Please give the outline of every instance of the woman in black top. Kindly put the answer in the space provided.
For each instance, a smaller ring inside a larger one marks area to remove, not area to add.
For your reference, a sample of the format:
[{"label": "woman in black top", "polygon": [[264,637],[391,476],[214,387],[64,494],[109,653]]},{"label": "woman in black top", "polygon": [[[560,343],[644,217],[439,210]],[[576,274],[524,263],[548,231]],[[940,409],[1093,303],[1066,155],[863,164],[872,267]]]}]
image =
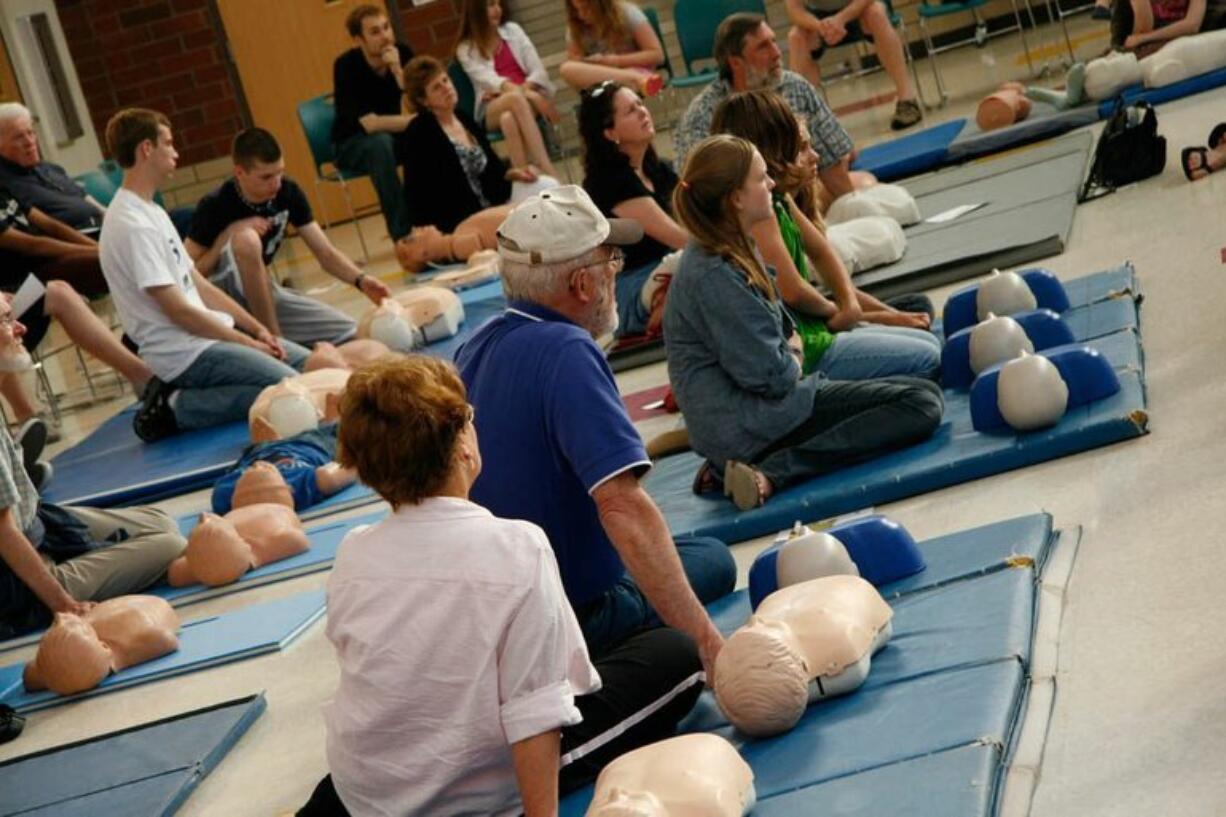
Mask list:
[{"label": "woman in black top", "polygon": [[403,268],[416,273],[432,261],[465,260],[474,252],[495,247],[495,232],[508,213],[513,181],[534,182],[538,177],[534,167],[510,169],[493,151],[482,130],[465,112],[457,110],[458,95],[442,63],[429,56],[414,58],[404,70],[405,93],[417,114],[403,134],[404,185],[412,232],[396,244],[396,254]]},{"label": "woman in black top", "polygon": [[[690,236],[672,217],[672,195],[678,179],[670,163],[658,157],[652,142],[655,134],[652,116],[632,89],[611,81],[598,84],[583,93],[579,113],[579,126],[584,148],[584,188],[606,216],[635,219],[643,225],[645,236],[638,244],[626,248],[625,270],[617,278],[616,288],[620,323],[618,336],[658,332],[658,317],[662,312],[664,285],[652,277],[661,260],[672,251],[685,248]],[[660,292],[657,305],[649,295],[644,303],[644,286],[648,293]]]}]

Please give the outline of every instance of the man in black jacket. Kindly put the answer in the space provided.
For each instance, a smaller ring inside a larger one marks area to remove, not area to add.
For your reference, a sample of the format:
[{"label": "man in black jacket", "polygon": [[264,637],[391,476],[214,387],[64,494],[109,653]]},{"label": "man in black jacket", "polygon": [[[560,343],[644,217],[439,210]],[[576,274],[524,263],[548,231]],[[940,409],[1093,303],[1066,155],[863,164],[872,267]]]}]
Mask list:
[{"label": "man in black jacket", "polygon": [[386,12],[375,5],[359,5],[346,17],[346,27],[356,46],[338,56],[334,63],[334,98],[336,113],[332,134],[338,168],[349,173],[370,175],[378,196],[389,234],[393,241],[406,235],[410,228],[402,187],[397,174],[398,156],[396,137],[405,130],[413,116],[402,112],[403,67],[414,55],[407,45],[397,43]]}]

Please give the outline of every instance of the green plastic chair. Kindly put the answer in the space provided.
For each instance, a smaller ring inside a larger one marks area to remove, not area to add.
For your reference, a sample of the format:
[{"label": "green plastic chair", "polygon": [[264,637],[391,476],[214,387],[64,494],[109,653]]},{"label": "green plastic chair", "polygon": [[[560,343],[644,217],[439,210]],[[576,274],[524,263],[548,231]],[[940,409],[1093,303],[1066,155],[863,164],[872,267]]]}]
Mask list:
[{"label": "green plastic chair", "polygon": [[109,175],[101,170],[93,170],[73,177],[74,181],[89,195],[105,207],[109,205],[118,190],[118,186]]},{"label": "green plastic chair", "polygon": [[673,78],[672,84],[677,88],[695,87],[707,84],[718,76],[717,68],[709,68],[701,71],[695,70],[695,63],[713,59],[713,49],[715,33],[723,19],[734,13],[743,12],[756,13],[766,17],[766,9],[762,0],[677,0],[674,9],[675,25],[687,76]]},{"label": "green plastic chair", "polygon": [[[348,182],[369,175],[345,172],[335,165],[335,154],[331,133],[336,114],[331,94],[324,94],[299,103],[297,107],[298,117],[309,146],[316,172],[314,182],[317,195],[321,184],[340,184],[352,221],[356,226],[365,261],[369,262],[370,258],[362,230],[353,204]],[[322,211],[319,215],[326,229],[331,227]]]},{"label": "green plastic chair", "polygon": [[[948,100],[949,96],[943,84],[935,54],[971,43],[981,46],[991,36],[1017,31],[1020,35],[1028,66],[1033,77],[1035,72],[1017,0],[1010,0],[1015,20],[1015,26],[988,34],[985,23],[978,10],[987,4],[988,0],[922,0],[917,8],[920,28],[927,56],[931,65],[942,105]],[[976,35],[971,38],[941,46],[935,47],[927,27],[927,20],[965,12],[971,12],[976,26]],[[1035,24],[1033,12],[1027,0],[1027,8],[1033,28]]]}]

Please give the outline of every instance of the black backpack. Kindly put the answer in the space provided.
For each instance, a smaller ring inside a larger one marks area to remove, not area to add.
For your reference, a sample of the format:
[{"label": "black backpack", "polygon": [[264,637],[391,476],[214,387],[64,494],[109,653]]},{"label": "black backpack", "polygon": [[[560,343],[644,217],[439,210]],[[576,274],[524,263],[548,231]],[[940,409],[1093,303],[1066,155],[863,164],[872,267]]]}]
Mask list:
[{"label": "black backpack", "polygon": [[1144,102],[1128,105],[1120,95],[1115,102],[1115,108],[1099,139],[1089,173],[1078,198],[1079,203],[1095,199],[1112,192],[1117,188],[1162,173],[1166,160],[1166,138],[1157,134],[1158,125],[1156,113],[1152,106]]}]

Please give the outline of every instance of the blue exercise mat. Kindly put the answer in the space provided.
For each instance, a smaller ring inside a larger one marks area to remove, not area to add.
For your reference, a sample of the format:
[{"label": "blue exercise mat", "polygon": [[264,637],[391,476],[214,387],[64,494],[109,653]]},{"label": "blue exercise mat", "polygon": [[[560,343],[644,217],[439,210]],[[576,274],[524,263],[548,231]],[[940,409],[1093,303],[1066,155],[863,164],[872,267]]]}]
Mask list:
[{"label": "blue exercise mat", "polygon": [[59,817],[95,817],[99,815],[125,815],[129,817],[160,817],[174,814],[197,786],[219,763],[267,707],[263,694],[258,694],[0,763],[0,815],[55,815]]},{"label": "blue exercise mat", "polygon": [[217,616],[186,622],[179,631],[180,647],[178,651],[154,660],[128,668],[105,679],[98,687],[76,695],[60,696],[49,690],[24,692],[22,680],[23,662],[0,667],[0,701],[22,712],[30,712],[117,690],[281,650],[324,614],[325,592],[319,589],[248,607]]},{"label": "blue exercise mat", "polygon": [[941,166],[945,161],[949,147],[967,125],[968,119],[960,118],[861,149],[851,167],[855,170],[871,172],[881,181],[892,181],[921,173]]},{"label": "blue exercise mat", "polygon": [[[1157,105],[1221,87],[1226,85],[1226,67],[1224,67],[1159,88],[1148,89],[1139,84],[1128,87],[1122,93],[1126,102],[1130,104],[1143,101],[1153,105]],[[1115,99],[1101,101],[1097,107],[1100,119],[1107,119],[1112,115],[1115,105]]]},{"label": "blue exercise mat", "polygon": [[1140,436],[1148,431],[1140,342],[1135,331],[1123,331],[1087,343],[1104,355],[1118,372],[1122,390],[1103,401],[1071,409],[1055,427],[1028,433],[978,433],[972,428],[969,397],[967,392],[945,390],[945,416],[935,435],[919,444],[791,486],[777,493],[763,506],[743,513],[718,492],[695,496],[690,487],[702,459],[692,451],[660,459],[643,483],[665,516],[674,535],[712,536],[732,544],[788,528],[797,520],[810,521],[873,506]]},{"label": "blue exercise mat", "polygon": [[138,438],[131,427],[137,406],[131,406],[106,421],[75,446],[62,452],[51,460],[55,473],[43,495],[46,500],[57,504],[107,507],[145,503],[208,487],[236,462],[250,442],[246,423],[239,422],[180,434],[152,443],[145,443]]}]

